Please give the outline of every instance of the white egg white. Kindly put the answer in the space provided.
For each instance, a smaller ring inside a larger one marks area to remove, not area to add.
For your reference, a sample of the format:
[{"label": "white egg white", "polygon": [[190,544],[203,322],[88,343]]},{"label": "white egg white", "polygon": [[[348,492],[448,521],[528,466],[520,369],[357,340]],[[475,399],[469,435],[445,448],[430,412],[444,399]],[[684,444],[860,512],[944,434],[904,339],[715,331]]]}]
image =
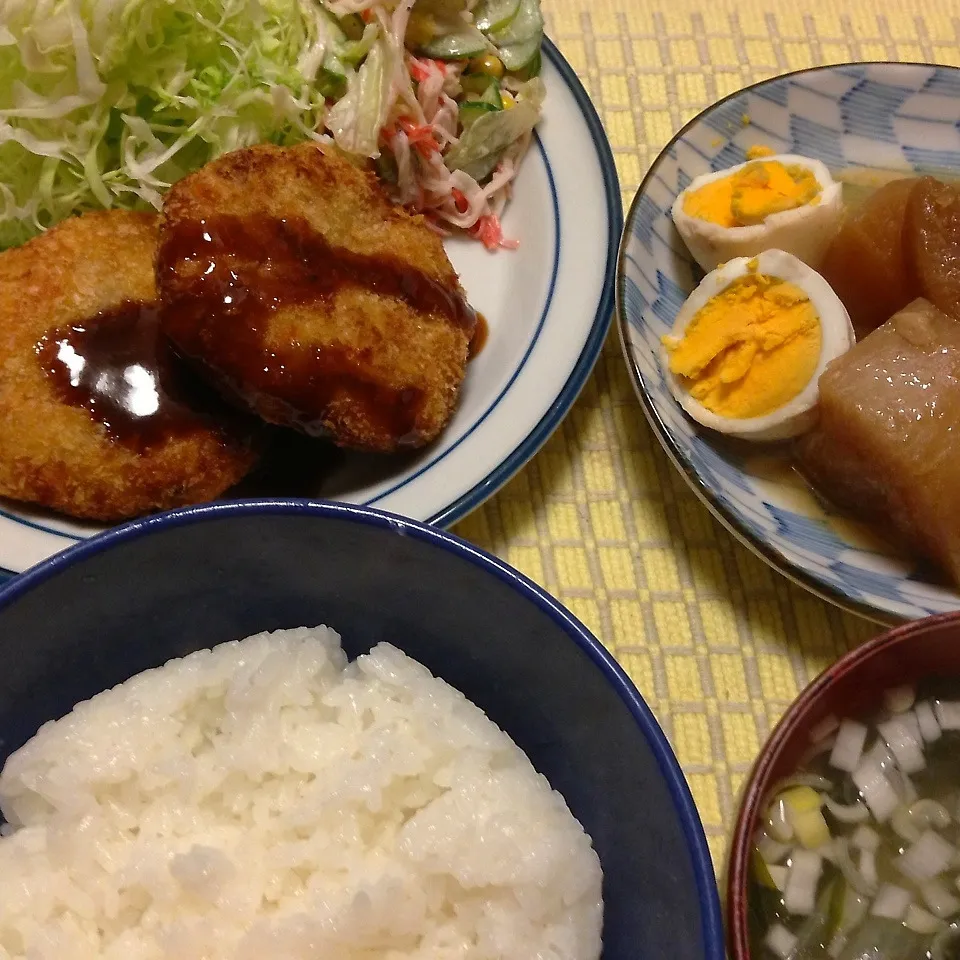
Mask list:
[{"label": "white egg white", "polygon": [[667,384],[673,395],[690,417],[707,428],[746,440],[765,442],[786,439],[803,433],[815,424],[819,397],[819,379],[828,363],[850,349],[855,343],[854,331],[845,307],[824,278],[796,257],[782,250],[768,250],[753,258],[738,258],[709,273],[691,294],[680,309],[670,335],[681,340],[693,318],[711,300],[734,282],[752,271],[791,283],[807,294],[819,318],[821,327],[821,353],[813,374],[801,392],[786,404],[766,415],[750,418],[734,418],[718,415],[696,400],[670,369],[668,350],[662,348],[661,363]]},{"label": "white egg white", "polygon": [[[843,210],[841,184],[834,181],[827,167],[820,161],[797,155],[784,154],[766,157],[695,178],[673,203],[671,215],[681,237],[702,269],[709,271],[729,260],[739,257],[754,257],[765,250],[779,249],[792,254],[814,269],[818,267],[838,227]],[[706,184],[733,175],[751,162],[777,161],[786,166],[801,166],[813,174],[821,188],[818,202],[770,215],[761,224],[739,227],[729,227],[691,216],[683,211],[683,205],[687,196]]]}]

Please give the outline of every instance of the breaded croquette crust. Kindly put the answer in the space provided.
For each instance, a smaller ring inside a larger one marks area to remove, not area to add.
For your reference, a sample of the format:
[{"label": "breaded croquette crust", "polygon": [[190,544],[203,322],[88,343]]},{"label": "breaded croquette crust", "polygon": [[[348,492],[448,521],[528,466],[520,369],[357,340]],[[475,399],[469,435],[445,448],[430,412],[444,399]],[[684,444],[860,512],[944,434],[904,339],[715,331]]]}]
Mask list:
[{"label": "breaded croquette crust", "polygon": [[470,341],[476,321],[438,236],[419,218],[392,203],[372,175],[358,169],[331,149],[310,143],[288,148],[260,145],[225,155],[175,184],[165,199],[158,264],[158,286],[165,305],[164,328],[181,353],[205,367],[224,392],[270,422],[295,427],[349,448],[384,452],[425,445],[438,436],[451,418],[465,374]]},{"label": "breaded croquette crust", "polygon": [[45,368],[40,344],[75,326],[91,324],[125,304],[156,304],[154,264],[159,217],[152,214],[113,211],[89,213],[66,221],[20,247],[0,254],[0,494],[80,518],[116,521],[154,511],[213,499],[243,477],[258,459],[246,433],[192,415],[168,436],[161,434],[145,446],[116,438],[90,409],[66,401],[55,380]]}]

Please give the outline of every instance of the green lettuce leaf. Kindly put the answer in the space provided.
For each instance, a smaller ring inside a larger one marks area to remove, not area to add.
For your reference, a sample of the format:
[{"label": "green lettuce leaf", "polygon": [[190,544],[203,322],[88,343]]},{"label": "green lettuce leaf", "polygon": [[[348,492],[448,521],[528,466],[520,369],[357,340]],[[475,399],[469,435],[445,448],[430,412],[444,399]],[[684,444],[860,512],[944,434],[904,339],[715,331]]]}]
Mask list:
[{"label": "green lettuce leaf", "polygon": [[538,123],[545,94],[545,86],[539,77],[526,82],[518,92],[516,105],[511,108],[483,115],[465,129],[458,142],[443,159],[449,170],[462,170],[479,182],[485,180],[493,171],[506,148],[531,131]]},{"label": "green lettuce leaf", "polygon": [[385,41],[378,41],[373,45],[358,71],[349,77],[346,94],[330,109],[326,119],[326,124],[340,148],[350,153],[371,157],[379,155],[379,133],[386,120],[390,105],[389,98],[392,86],[391,53]]}]

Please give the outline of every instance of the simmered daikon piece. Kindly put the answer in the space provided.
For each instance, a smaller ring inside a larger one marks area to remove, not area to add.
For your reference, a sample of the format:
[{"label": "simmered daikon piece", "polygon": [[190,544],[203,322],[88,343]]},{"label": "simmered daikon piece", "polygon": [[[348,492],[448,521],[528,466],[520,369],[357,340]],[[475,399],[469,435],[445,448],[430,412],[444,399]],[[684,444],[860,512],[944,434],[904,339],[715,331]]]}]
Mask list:
[{"label": "simmered daikon piece", "polygon": [[960,189],[926,176],[909,196],[904,225],[904,240],[908,262],[916,278],[919,294],[931,301],[938,309],[960,320]]},{"label": "simmered daikon piece", "polygon": [[960,584],[960,324],[926,301],[918,298],[826,368],[820,380],[819,425],[798,442],[799,468],[826,498],[899,538],[908,547],[939,564]]},{"label": "simmered daikon piece", "polygon": [[904,251],[903,234],[906,206],[911,195],[927,178],[909,178],[892,181],[879,189],[845,219],[831,245],[820,268],[820,272],[838,295],[849,313],[858,339],[862,339],[918,294],[915,281],[909,270]]}]

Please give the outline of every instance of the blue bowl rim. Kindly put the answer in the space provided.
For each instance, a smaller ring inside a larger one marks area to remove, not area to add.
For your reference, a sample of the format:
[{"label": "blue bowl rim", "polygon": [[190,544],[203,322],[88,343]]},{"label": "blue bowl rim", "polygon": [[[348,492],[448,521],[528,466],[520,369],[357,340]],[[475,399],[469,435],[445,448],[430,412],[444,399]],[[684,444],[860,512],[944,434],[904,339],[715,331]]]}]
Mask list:
[{"label": "blue bowl rim", "polygon": [[724,960],[724,938],[718,888],[704,830],[687,783],[677,759],[656,718],[625,671],[595,636],[573,615],[526,576],[485,551],[448,532],[380,510],[335,502],[266,499],[226,501],[183,508],[126,523],[80,542],[42,562],[0,588],[0,612],[35,587],[46,582],[66,568],[120,544],[139,539],[164,528],[189,525],[213,519],[252,514],[279,515],[337,519],[377,527],[402,536],[410,536],[463,558],[512,588],[550,617],[601,671],[646,738],[669,791],[693,865],[703,929],[704,960]]},{"label": "blue bowl rim", "polygon": [[791,71],[766,78],[736,90],[714,102],[685,123],[663,148],[649,168],[636,192],[626,217],[618,256],[616,290],[616,310],[621,351],[633,385],[645,415],[663,449],[693,491],[714,517],[737,540],[787,579],[822,599],[858,616],[889,627],[909,622],[909,618],[882,611],[863,601],[853,599],[841,590],[792,565],[724,508],[694,469],[685,461],[669,430],[661,419],[632,357],[630,346],[628,313],[625,303],[626,251],[633,234],[633,225],[638,213],[639,203],[670,149],[709,114],[726,102],[769,84],[789,78],[852,67],[922,67],[960,71],[960,67],[918,61],[866,60],[827,64]]}]

